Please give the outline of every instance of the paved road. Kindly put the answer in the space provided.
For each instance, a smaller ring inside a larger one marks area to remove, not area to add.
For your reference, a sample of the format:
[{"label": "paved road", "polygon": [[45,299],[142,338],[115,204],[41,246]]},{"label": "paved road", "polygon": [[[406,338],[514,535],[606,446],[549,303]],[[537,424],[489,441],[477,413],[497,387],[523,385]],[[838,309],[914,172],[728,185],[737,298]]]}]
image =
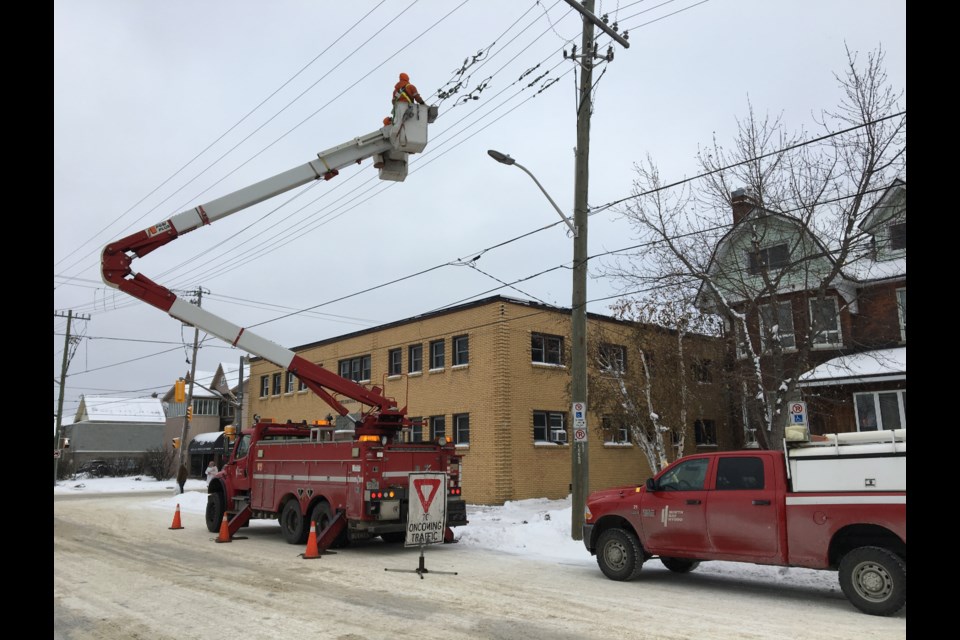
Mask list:
[{"label": "paved road", "polygon": [[856,613],[840,593],[798,586],[747,583],[717,575],[676,575],[652,566],[638,582],[622,583],[606,580],[592,562],[566,564],[501,554],[461,544],[426,547],[424,578],[417,576],[419,551],[373,541],[308,561],[298,556],[305,550],[284,542],[275,523],[257,522],[237,535],[247,538],[220,545],[204,526],[202,514],[182,513],[183,530],[169,530],[173,515],[148,505],[150,498],[126,495],[54,500],[54,638],[65,640],[171,640],[239,638],[250,640],[281,638],[463,640],[697,639],[704,640],[807,638],[821,640],[881,640],[906,638],[906,610],[889,619]]}]

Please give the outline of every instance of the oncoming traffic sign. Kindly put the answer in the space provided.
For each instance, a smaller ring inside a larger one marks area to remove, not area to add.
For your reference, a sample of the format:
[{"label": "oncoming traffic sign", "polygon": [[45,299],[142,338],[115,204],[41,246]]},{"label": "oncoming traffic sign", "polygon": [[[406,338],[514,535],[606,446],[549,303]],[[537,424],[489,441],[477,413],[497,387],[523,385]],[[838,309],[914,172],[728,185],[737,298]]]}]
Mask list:
[{"label": "oncoming traffic sign", "polygon": [[409,478],[409,503],[405,542],[405,546],[417,546],[443,543],[446,524],[446,507],[447,475],[443,473],[410,473]]}]

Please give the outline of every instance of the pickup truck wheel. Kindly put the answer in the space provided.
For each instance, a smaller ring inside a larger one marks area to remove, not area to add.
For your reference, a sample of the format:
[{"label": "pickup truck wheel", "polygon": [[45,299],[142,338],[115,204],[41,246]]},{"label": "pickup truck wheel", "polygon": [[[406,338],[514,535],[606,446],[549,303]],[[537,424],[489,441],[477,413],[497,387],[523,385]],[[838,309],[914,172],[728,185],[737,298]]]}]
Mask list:
[{"label": "pickup truck wheel", "polygon": [[631,532],[618,528],[612,528],[604,531],[598,539],[597,552],[597,561],[600,568],[605,575],[612,580],[623,581],[633,580],[639,574],[642,567],[643,557],[639,541]]},{"label": "pickup truck wheel", "polygon": [[282,510],[280,518],[281,531],[286,541],[291,544],[304,544],[307,540],[309,533],[309,525],[300,510],[300,506],[298,500],[292,499],[285,504]]},{"label": "pickup truck wheel", "polygon": [[224,495],[219,492],[209,493],[206,507],[205,516],[205,520],[208,531],[212,533],[219,532],[224,514]]},{"label": "pickup truck wheel", "polygon": [[669,570],[676,573],[687,573],[692,571],[698,567],[701,561],[682,558],[668,557],[661,557],[660,559],[662,564]]},{"label": "pickup truck wheel", "polygon": [[839,579],[841,588],[844,594],[855,607],[867,614],[882,616],[888,616],[898,612],[906,603],[906,562],[892,551],[879,547],[861,547],[851,551],[844,556],[839,566]]}]

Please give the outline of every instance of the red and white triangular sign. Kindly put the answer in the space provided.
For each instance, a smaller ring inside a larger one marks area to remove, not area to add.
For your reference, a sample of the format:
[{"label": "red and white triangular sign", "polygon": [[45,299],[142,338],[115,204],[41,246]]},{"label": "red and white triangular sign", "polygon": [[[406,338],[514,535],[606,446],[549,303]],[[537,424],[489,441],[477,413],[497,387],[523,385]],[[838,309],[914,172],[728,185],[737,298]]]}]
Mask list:
[{"label": "red and white triangular sign", "polygon": [[441,483],[441,478],[419,478],[413,480],[413,484],[422,506],[424,513],[429,513],[430,506],[437,493]]}]

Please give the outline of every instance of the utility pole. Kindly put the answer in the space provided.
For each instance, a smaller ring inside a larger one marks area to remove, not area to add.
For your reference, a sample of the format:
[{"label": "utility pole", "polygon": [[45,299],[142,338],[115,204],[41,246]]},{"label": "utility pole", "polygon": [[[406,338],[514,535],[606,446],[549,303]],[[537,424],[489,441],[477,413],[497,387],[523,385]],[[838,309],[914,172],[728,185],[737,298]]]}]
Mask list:
[{"label": "utility pole", "polygon": [[[190,419],[189,415],[191,411],[195,380],[199,337],[199,329],[194,327],[195,331],[191,364],[190,381],[186,405],[189,411],[185,412],[180,441],[177,470],[184,463],[185,451],[187,447],[187,436],[189,432],[190,424]],[[197,307],[201,306],[203,290],[201,286],[195,291]]]},{"label": "utility pole", "polygon": [[[56,418],[56,422],[54,446],[54,459],[53,480],[54,486],[56,486],[58,471],[59,456],[62,455],[61,442],[62,414],[67,372],[71,356],[70,352],[71,342],[74,340],[71,334],[72,321],[74,317],[73,311],[69,310],[66,315],[60,312],[53,313],[57,317],[67,317],[67,322],[61,370],[59,385],[59,394]],[[76,315],[77,319],[90,320],[90,316],[84,316]]]},{"label": "utility pole", "polygon": [[582,533],[585,499],[589,492],[588,427],[587,422],[587,351],[586,302],[588,243],[588,201],[590,122],[592,107],[591,97],[593,68],[595,59],[610,61],[614,58],[611,46],[605,57],[598,56],[594,45],[594,25],[599,27],[625,47],[629,46],[628,42],[602,20],[593,14],[594,0],[584,0],[582,4],[572,0],[565,1],[583,15],[583,29],[580,56],[574,50],[571,57],[581,68],[577,120],[577,132],[574,198],[574,225],[577,230],[574,240],[574,253],[572,307],[572,344],[571,348],[572,370],[571,392],[573,425],[573,444],[571,452],[572,508],[571,535],[574,540],[582,540]]}]

